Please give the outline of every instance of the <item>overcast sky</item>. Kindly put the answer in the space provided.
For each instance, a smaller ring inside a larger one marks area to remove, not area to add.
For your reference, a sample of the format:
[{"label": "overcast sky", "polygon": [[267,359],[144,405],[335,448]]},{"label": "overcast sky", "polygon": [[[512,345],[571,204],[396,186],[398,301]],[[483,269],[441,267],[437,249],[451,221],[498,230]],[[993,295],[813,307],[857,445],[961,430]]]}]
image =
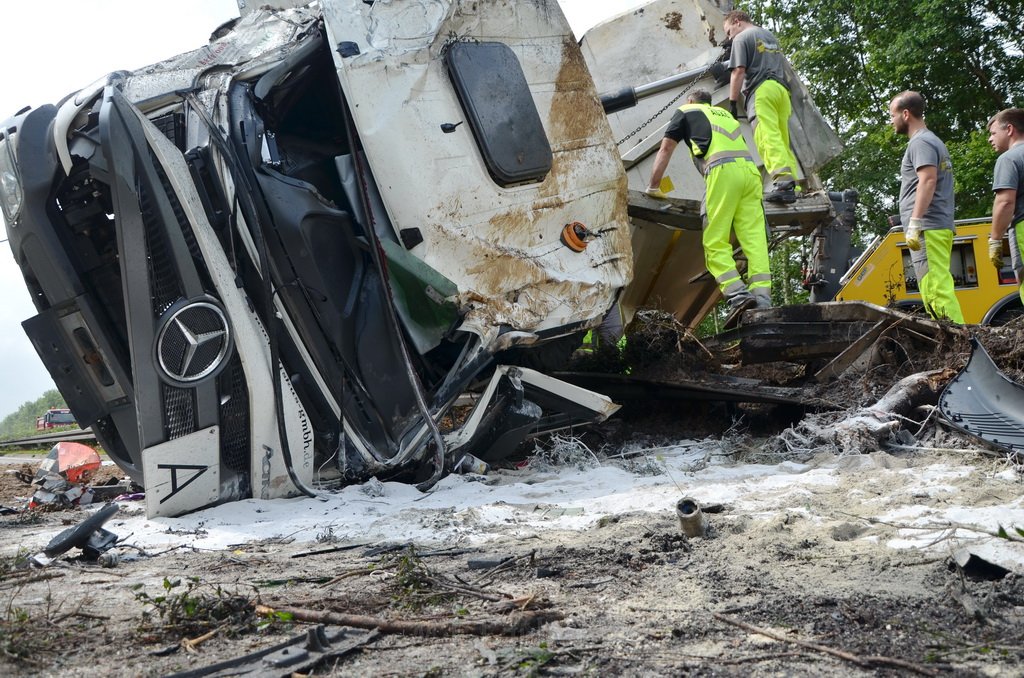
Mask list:
[{"label": "overcast sky", "polygon": [[[236,0],[177,0],[161,3],[150,0],[7,0],[0,25],[0,56],[6,68],[0,92],[0,120],[25,107],[53,103],[114,70],[133,70],[205,44],[214,27],[238,14]],[[0,247],[0,420],[54,385],[19,324],[36,313],[9,247],[5,228]],[[577,36],[605,18],[644,4],[643,0],[559,0],[568,20]]]}]

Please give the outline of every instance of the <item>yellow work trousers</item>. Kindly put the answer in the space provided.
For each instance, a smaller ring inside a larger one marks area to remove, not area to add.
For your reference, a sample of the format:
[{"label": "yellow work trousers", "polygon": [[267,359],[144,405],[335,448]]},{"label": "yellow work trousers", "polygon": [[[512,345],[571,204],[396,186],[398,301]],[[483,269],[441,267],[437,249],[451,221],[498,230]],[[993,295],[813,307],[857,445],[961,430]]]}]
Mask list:
[{"label": "yellow work trousers", "polygon": [[923,247],[918,252],[911,252],[912,261],[918,278],[918,284],[924,306],[928,314],[934,319],[947,319],[956,324],[964,324],[963,314],[954,289],[954,281],[950,271],[951,252],[954,233],[949,229],[924,230]]},{"label": "yellow work trousers", "polygon": [[752,120],[755,144],[769,178],[775,181],[797,180],[796,172],[797,162],[791,148],[788,124],[792,111],[790,93],[784,86],[772,79],[760,84],[752,95],[754,100],[754,120]]},{"label": "yellow work trousers", "polygon": [[[706,177],[705,222],[702,237],[706,266],[727,297],[749,290],[754,293],[766,296],[770,293],[771,281],[767,243],[766,221],[763,209],[761,176],[756,166],[748,160],[738,160],[713,167]],[[747,285],[743,282],[737,268],[730,239],[733,231],[747,259]]]}]

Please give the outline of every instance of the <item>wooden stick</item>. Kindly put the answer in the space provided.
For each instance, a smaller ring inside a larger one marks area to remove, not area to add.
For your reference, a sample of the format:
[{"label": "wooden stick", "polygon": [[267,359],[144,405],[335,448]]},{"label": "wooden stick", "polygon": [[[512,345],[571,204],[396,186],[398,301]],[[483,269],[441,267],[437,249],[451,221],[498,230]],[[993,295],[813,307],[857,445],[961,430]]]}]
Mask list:
[{"label": "wooden stick", "polygon": [[449,582],[442,579],[426,575],[425,580],[435,586],[457,592],[476,597],[489,602],[498,602],[510,599],[512,595],[506,594],[495,594],[467,585],[464,586]]},{"label": "wooden stick", "polygon": [[932,676],[938,676],[937,672],[904,660],[882,656],[861,656],[818,644],[787,637],[769,630],[753,626],[741,621],[736,620],[716,612],[711,613],[716,619],[754,633],[760,634],[773,639],[811,649],[848,661],[862,667],[868,668],[879,664],[906,669],[921,675]]},{"label": "wooden stick", "polygon": [[374,572],[374,568],[358,568],[346,571],[319,585],[322,588],[327,588],[347,578],[370,574]]},{"label": "wooden stick", "polygon": [[553,611],[542,611],[524,612],[516,614],[512,621],[505,623],[489,621],[465,622],[426,622],[391,620],[374,617],[287,607],[273,608],[259,604],[256,608],[257,615],[270,616],[281,613],[291,616],[294,620],[315,623],[340,625],[368,629],[376,629],[382,633],[405,634],[432,637],[444,637],[456,635],[520,635],[546,623],[564,618],[563,614]]},{"label": "wooden stick", "polygon": [[4,589],[18,587],[31,583],[56,578],[64,577],[66,573],[62,572],[49,571],[29,576],[21,576],[15,581],[0,583],[0,589]]},{"label": "wooden stick", "polygon": [[191,653],[195,653],[198,646],[202,643],[214,637],[220,629],[216,628],[194,639],[182,639],[181,644],[182,648]]}]

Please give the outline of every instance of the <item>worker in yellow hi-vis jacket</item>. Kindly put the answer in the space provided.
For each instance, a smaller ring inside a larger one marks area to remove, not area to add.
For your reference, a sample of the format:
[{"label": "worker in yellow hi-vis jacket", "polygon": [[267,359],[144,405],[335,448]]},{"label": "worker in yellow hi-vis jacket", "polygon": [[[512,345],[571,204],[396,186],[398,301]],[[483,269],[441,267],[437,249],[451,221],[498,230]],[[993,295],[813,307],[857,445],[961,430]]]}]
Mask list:
[{"label": "worker in yellow hi-vis jacket", "polygon": [[[647,194],[660,199],[668,197],[660,190],[660,184],[675,148],[681,141],[687,144],[699,169],[705,177],[704,224],[702,239],[707,269],[714,277],[732,309],[771,307],[771,280],[767,243],[767,229],[762,200],[761,175],[748,150],[738,122],[726,109],[711,106],[711,95],[703,90],[696,90],[689,96],[689,103],[680,107],[673,116],[655,159]],[[746,283],[738,272],[730,239],[733,230],[748,261]]]}]

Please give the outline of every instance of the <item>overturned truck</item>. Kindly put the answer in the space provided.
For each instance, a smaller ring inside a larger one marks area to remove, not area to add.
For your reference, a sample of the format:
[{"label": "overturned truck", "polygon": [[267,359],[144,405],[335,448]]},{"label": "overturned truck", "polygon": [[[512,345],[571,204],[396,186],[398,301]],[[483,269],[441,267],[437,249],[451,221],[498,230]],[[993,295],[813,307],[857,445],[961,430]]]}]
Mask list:
[{"label": "overturned truck", "polygon": [[[555,2],[421,2],[414,13],[402,4],[335,0],[305,7],[255,10],[219,30],[208,46],[134,72],[117,72],[60,102],[21,114],[5,122],[0,150],[10,243],[39,313],[23,325],[72,410],[122,468],[146,487],[149,513],[168,515],[230,500],[289,496],[381,474],[429,485],[468,454],[488,460],[507,453],[532,429],[603,419],[616,409],[612,401],[531,370],[566,358],[584,331],[600,322],[632,275],[623,170],[581,53]],[[471,387],[479,394],[475,410],[456,425],[448,415],[457,399]],[[576,222],[595,236],[579,251],[562,244],[561,232]]]},{"label": "overturned truck", "polygon": [[[555,0],[435,0],[417,3],[324,0],[243,8],[243,16],[217,29],[207,46],[133,72],[116,72],[56,104],[17,114],[0,129],[0,175],[11,247],[39,313],[23,326],[68,404],[123,470],[146,486],[149,515],[173,515],[229,500],[293,496],[378,475],[429,486],[467,460],[500,461],[532,433],[604,419],[618,406],[598,393],[553,378],[583,335],[619,307],[627,318],[640,306],[660,306],[692,325],[715,304],[718,292],[704,271],[699,245],[700,175],[680,170],[680,200],[657,206],[636,190],[672,105],[650,116],[672,93],[610,117],[603,110],[595,79],[602,90],[696,69],[681,87],[715,76],[706,66],[721,60],[720,6],[661,0],[604,24],[577,44]],[[768,216],[777,230],[804,233],[832,219],[828,198],[819,195]],[[642,58],[624,59],[613,35],[626,28],[649,39]],[[823,153],[805,139],[802,157],[808,189],[820,188],[812,174]],[[629,144],[615,138],[648,116],[659,122]],[[811,104],[803,121],[810,130],[823,126]],[[658,63],[660,49],[675,50],[680,63]]]}]

